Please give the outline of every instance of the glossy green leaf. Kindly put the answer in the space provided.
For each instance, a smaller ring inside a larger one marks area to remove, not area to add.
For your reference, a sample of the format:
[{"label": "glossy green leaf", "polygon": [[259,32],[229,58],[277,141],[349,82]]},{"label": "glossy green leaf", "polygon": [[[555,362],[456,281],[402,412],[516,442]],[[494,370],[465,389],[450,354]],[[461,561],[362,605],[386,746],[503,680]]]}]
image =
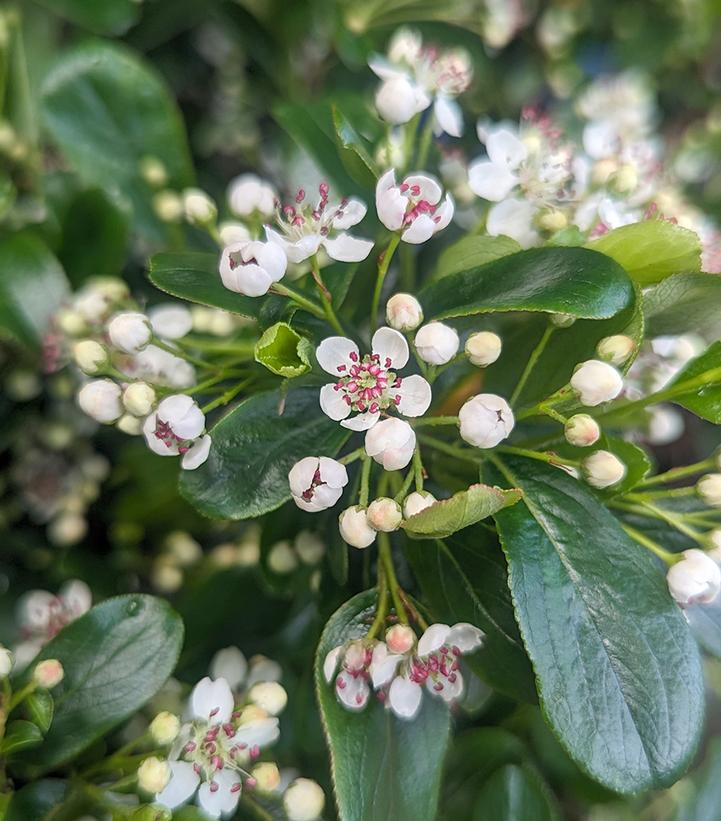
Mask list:
[{"label": "glossy green leaf", "polygon": [[69,289],[64,271],[56,258],[39,238],[29,233],[22,232],[0,240],[0,269],[2,273],[0,280],[0,334],[6,334],[28,346],[39,347],[43,336],[48,329],[51,318],[60,306]]},{"label": "glossy green leaf", "polygon": [[676,781],[695,752],[703,719],[703,679],[698,649],[682,613],[670,597],[663,572],[652,555],[630,539],[613,516],[581,484],[557,468],[519,458],[503,459],[506,482],[524,491],[524,501],[495,515],[509,567],[510,587],[521,632],[536,673],[539,695],[545,716],[571,757],[596,780],[618,792],[631,793]]},{"label": "glossy green leaf", "polygon": [[43,735],[39,728],[34,723],[23,720],[14,720],[9,723],[5,730],[5,734],[0,745],[0,752],[3,755],[13,755],[23,750],[36,747],[42,743],[43,739]]},{"label": "glossy green leaf", "polygon": [[537,775],[526,768],[513,764],[507,764],[492,775],[481,790],[475,805],[474,821],[486,821],[490,819],[497,821],[552,821],[559,818],[555,806],[551,803],[550,794]]},{"label": "glossy green leaf", "polygon": [[548,247],[522,251],[473,268],[450,275],[421,289],[419,297],[427,318],[439,319],[492,312],[529,311],[570,314],[576,317],[595,319],[609,318],[631,305],[634,299],[633,284],[623,269],[607,256],[582,248],[555,248]]},{"label": "glossy green leaf", "polygon": [[24,700],[23,705],[25,712],[30,720],[45,734],[51,725],[54,712],[54,703],[50,691],[38,689],[32,693]]},{"label": "glossy green leaf", "polygon": [[536,700],[532,670],[519,634],[509,593],[505,560],[494,535],[478,524],[442,541],[407,541],[405,547],[406,556],[423,593],[422,600],[429,608],[435,621],[444,623],[469,622],[484,630],[485,638],[482,647],[465,661],[481,679],[497,690],[517,700],[532,702]]},{"label": "glossy green leaf", "polygon": [[96,606],[66,627],[43,648],[37,659],[58,658],[64,666],[65,678],[53,691],[55,714],[43,745],[22,758],[28,769],[36,775],[68,761],[135,713],[158,691],[173,671],[179,655],[183,638],[183,626],[181,620],[165,601],[146,595],[125,595],[112,598]]},{"label": "glossy green leaf", "polygon": [[48,821],[50,813],[56,810],[64,801],[68,792],[68,785],[66,781],[58,779],[44,779],[26,785],[13,794],[5,821]]},{"label": "glossy green leaf", "polygon": [[288,378],[299,376],[309,371],[312,366],[313,345],[307,338],[300,335],[286,323],[280,322],[270,327],[262,334],[255,347],[255,359],[273,373]]},{"label": "glossy green leaf", "polygon": [[375,600],[375,590],[357,595],[334,613],[323,631],[316,655],[315,679],[324,728],[331,755],[331,768],[340,817],[347,821],[434,821],[440,791],[443,760],[449,740],[451,720],[449,710],[441,699],[425,696],[418,716],[412,721],[399,720],[372,697],[362,712],[349,712],[337,702],[333,685],[326,682],[322,670],[324,659],[329,651],[347,641],[365,636]]},{"label": "glossy green leaf", "polygon": [[229,290],[223,286],[218,269],[219,257],[207,252],[182,252],[159,253],[151,257],[149,264],[149,279],[157,288],[171,295],[188,301],[250,317],[257,317],[264,303],[265,299],[247,297]]},{"label": "glossy green leaf", "polygon": [[521,494],[513,490],[504,490],[477,483],[464,491],[460,491],[448,499],[437,501],[429,507],[402,522],[403,529],[412,536],[418,538],[443,538],[484,519],[506,506],[514,504],[521,498]]},{"label": "glossy green leaf", "polygon": [[374,188],[379,172],[375,162],[372,158],[370,153],[372,146],[363,139],[338,107],[333,106],[332,113],[337,149],[342,162],[346,170],[355,181],[369,188]]},{"label": "glossy green leaf", "polygon": [[[717,597],[712,603],[692,605],[684,610],[692,631],[697,640],[706,652],[721,660],[721,597]],[[685,545],[684,549],[698,546],[695,544]]]},{"label": "glossy green leaf", "polygon": [[673,402],[686,408],[702,418],[717,424],[721,424],[721,340],[710,345],[705,352],[693,359],[677,374],[664,391]]},{"label": "glossy green leaf", "polygon": [[718,325],[719,313],[718,309],[721,299],[721,277],[716,274],[693,273],[691,274],[678,274],[670,277],[644,293],[643,306],[649,333],[651,336],[680,334],[690,332],[696,333],[711,330]]},{"label": "glossy green leaf", "polygon": [[140,161],[148,155],[161,159],[167,170],[170,188],[179,189],[192,183],[193,173],[184,128],[179,112],[163,80],[135,54],[118,45],[98,41],[85,43],[65,52],[45,78],[42,89],[41,108],[45,128],[83,181],[124,198],[132,208],[136,229],[151,241],[162,242],[166,235],[166,227],[155,215],[152,204],[153,192],[140,175]]},{"label": "glossy green leaf", "polygon": [[721,804],[721,740],[714,738],[709,745],[702,768],[694,777],[692,790],[679,790],[680,806],[673,817],[673,821],[717,821]]},{"label": "glossy green leaf", "polygon": [[351,433],[320,412],[317,388],[304,387],[289,391],[283,402],[280,391],[258,394],[243,402],[211,428],[212,445],[207,462],[196,470],[183,472],[180,481],[181,494],[206,516],[235,519],[251,518],[274,510],[290,498],[288,471],[299,459],[312,455],[335,456]]},{"label": "glossy green leaf", "polygon": [[431,279],[436,280],[452,274],[470,270],[508,255],[521,251],[521,247],[518,242],[506,236],[471,235],[466,236],[444,249],[441,253]]},{"label": "glossy green leaf", "polygon": [[114,35],[123,34],[138,19],[140,10],[137,2],[132,0],[72,0],[40,0],[41,5],[69,21],[99,34]]},{"label": "glossy green leaf", "polygon": [[608,255],[622,265],[631,277],[641,285],[649,285],[660,281],[673,274],[699,272],[701,263],[701,250],[699,238],[694,232],[666,220],[650,219],[617,228],[588,244],[590,248]]}]

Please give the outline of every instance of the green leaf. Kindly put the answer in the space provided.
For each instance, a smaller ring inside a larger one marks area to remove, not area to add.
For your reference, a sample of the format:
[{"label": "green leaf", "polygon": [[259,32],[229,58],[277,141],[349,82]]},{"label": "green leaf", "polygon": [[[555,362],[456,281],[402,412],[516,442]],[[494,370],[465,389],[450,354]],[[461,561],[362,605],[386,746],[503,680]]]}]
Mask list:
[{"label": "green leaf", "polygon": [[443,761],[450,734],[450,712],[441,699],[425,696],[418,716],[412,721],[399,720],[372,697],[362,712],[349,712],[337,702],[333,685],[326,682],[322,669],[326,654],[335,647],[366,634],[375,601],[375,591],[367,591],[356,596],[334,613],[323,631],[316,654],[315,679],[324,728],[331,755],[331,768],[340,817],[347,821],[433,821],[436,817]]},{"label": "green leaf", "polygon": [[53,691],[55,715],[42,747],[24,759],[30,771],[36,774],[52,769],[68,761],[138,711],[162,686],[173,671],[182,645],[183,627],[181,620],[165,601],[146,595],[116,596],[96,606],[66,627],[43,648],[37,659],[57,658],[64,665],[65,677]]},{"label": "green leaf", "polygon": [[524,502],[495,514],[499,533],[509,564],[510,586],[519,626],[536,673],[540,701],[547,720],[573,759],[595,779],[617,792],[630,793],[673,783],[694,755],[702,725],[704,704],[702,672],[698,649],[682,614],[668,593],[664,575],[653,556],[628,537],[614,517],[578,482],[559,469],[526,459],[510,458],[503,461],[506,481],[524,491]]},{"label": "green leaf", "polygon": [[[704,352],[686,364],[663,391],[672,394],[669,398],[675,403],[684,407],[700,417],[716,424],[721,424],[721,341],[716,341]],[[688,391],[683,390],[688,386]]]},{"label": "green leaf", "polygon": [[431,282],[449,275],[470,270],[508,255],[521,251],[521,247],[517,241],[505,236],[472,235],[466,236],[444,249],[440,255],[435,269],[431,277]]},{"label": "green leaf", "polygon": [[379,174],[378,168],[370,153],[371,147],[358,133],[338,107],[334,105],[332,109],[333,122],[335,131],[336,144],[341,161],[349,175],[358,183],[369,188],[374,188]]},{"label": "green leaf", "polygon": [[603,253],[617,261],[635,281],[642,285],[649,285],[660,281],[673,274],[699,272],[701,264],[701,250],[699,238],[694,232],[666,220],[652,219],[620,227],[611,231],[588,244],[590,248]]},{"label": "green leaf", "polygon": [[672,821],[717,821],[721,802],[721,740],[716,738],[711,740],[701,771],[696,774],[693,780],[693,793],[687,790],[679,791],[679,796],[681,803]]},{"label": "green leaf", "polygon": [[552,821],[559,818],[556,808],[551,804],[549,792],[537,776],[526,768],[509,763],[494,773],[482,788],[475,805],[474,821],[484,821],[491,819],[498,821]]},{"label": "green leaf", "polygon": [[183,472],[180,481],[181,494],[205,515],[218,518],[241,519],[256,517],[276,509],[289,499],[288,470],[300,459],[310,455],[335,456],[351,433],[320,412],[317,388],[304,387],[288,391],[280,414],[282,397],[279,391],[258,394],[244,401],[211,428],[212,444],[208,460],[197,470]]},{"label": "green leaf", "polygon": [[257,317],[265,301],[264,299],[247,297],[233,292],[224,287],[220,278],[218,266],[219,260],[217,255],[203,252],[171,252],[154,254],[149,261],[149,279],[157,288],[175,297],[249,317]]},{"label": "green leaf", "polygon": [[58,779],[44,779],[26,785],[13,795],[8,810],[6,821],[46,821],[50,813],[62,805],[65,800],[68,790],[68,785],[66,781]]},{"label": "green leaf", "polygon": [[465,661],[480,678],[495,689],[517,700],[535,703],[536,699],[532,670],[519,634],[509,594],[505,560],[495,537],[481,526],[474,526],[443,541],[407,541],[405,547],[406,556],[421,587],[424,603],[429,607],[435,621],[448,623],[469,622],[484,630],[485,637],[482,647]]},{"label": "green leaf", "polygon": [[23,703],[28,718],[45,734],[48,730],[52,721],[54,710],[54,704],[52,696],[49,691],[39,689],[27,696]]},{"label": "green leaf", "polygon": [[170,93],[160,76],[132,52],[118,45],[97,41],[83,44],[65,52],[45,78],[42,89],[41,110],[44,124],[51,137],[83,181],[124,198],[132,208],[136,229],[148,240],[159,243],[164,241],[168,229],[155,215],[152,205],[153,192],[141,177],[140,160],[147,156],[160,158],[167,169],[170,188],[181,189],[192,182],[193,173],[182,119]]},{"label": "green leaf", "polygon": [[68,291],[68,284],[63,270],[58,261],[39,238],[26,231],[0,240],[0,269],[2,273],[0,280],[0,332],[8,334],[22,344],[39,347],[43,336],[48,329],[50,320],[60,306]]},{"label": "green leaf", "polygon": [[38,727],[34,723],[23,720],[16,720],[10,722],[7,726],[4,737],[0,745],[0,752],[4,755],[11,755],[25,749],[36,747],[42,743],[43,739],[42,733]]},{"label": "green leaf", "polygon": [[273,373],[288,378],[299,376],[309,371],[312,366],[313,345],[307,338],[300,335],[286,323],[279,322],[269,328],[262,334],[255,347],[255,359]]},{"label": "green leaf", "polygon": [[625,271],[609,257],[583,248],[547,248],[522,251],[448,276],[421,289],[419,298],[429,318],[439,319],[491,312],[532,311],[567,314],[588,319],[603,319],[613,316],[631,305],[634,299],[633,285]]},{"label": "green leaf", "polygon": [[85,0],[39,0],[42,6],[73,23],[86,28],[98,34],[115,35],[123,34],[137,21],[140,11],[138,3],[133,0],[93,0],[89,2]]},{"label": "green leaf", "polygon": [[443,538],[484,519],[506,506],[514,504],[521,498],[521,493],[514,490],[506,490],[477,483],[464,491],[460,491],[448,499],[437,501],[429,507],[405,520],[401,525],[413,538]]},{"label": "green leaf", "polygon": [[716,274],[693,273],[691,274],[678,274],[670,277],[644,293],[643,307],[650,336],[673,335],[691,332],[702,332],[714,329],[718,323],[718,306],[721,299],[721,277]]}]

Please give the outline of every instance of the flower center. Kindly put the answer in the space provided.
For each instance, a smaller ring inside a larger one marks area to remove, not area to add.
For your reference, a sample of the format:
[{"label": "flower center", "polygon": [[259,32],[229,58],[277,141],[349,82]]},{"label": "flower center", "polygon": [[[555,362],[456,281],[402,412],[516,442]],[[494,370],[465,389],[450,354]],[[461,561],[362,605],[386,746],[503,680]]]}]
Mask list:
[{"label": "flower center", "polygon": [[299,189],[293,203],[282,206],[278,205],[276,211],[278,227],[292,240],[296,240],[308,235],[318,235],[327,236],[335,219],[343,216],[348,199],[344,198],[338,206],[329,205],[329,185],[325,182],[321,182],[319,186],[319,199],[315,207],[306,201],[306,193],[304,189]]},{"label": "flower center", "polygon": [[457,646],[450,647],[443,645],[439,650],[424,657],[415,657],[411,660],[409,675],[410,680],[418,684],[425,684],[429,678],[433,683],[433,689],[437,692],[441,692],[447,684],[454,684],[457,679],[457,672],[460,666],[459,659],[461,652]]},{"label": "flower center", "polygon": [[[261,753],[257,746],[249,748],[247,744],[236,740],[237,728],[233,723],[210,725],[206,721],[193,722],[189,739],[181,750],[180,759],[192,764],[195,772],[202,780],[208,783],[211,792],[215,792],[220,788],[215,778],[216,774],[222,770],[228,769],[237,774],[237,780],[230,788],[231,793],[238,793],[242,787],[242,779],[245,778],[248,786],[253,786],[251,777],[240,764],[247,759],[254,760]],[[235,712],[232,717],[237,719],[241,713]]]},{"label": "flower center", "polygon": [[418,184],[410,185],[404,182],[399,187],[400,192],[406,195],[407,199],[407,206],[403,221],[404,226],[408,226],[418,217],[424,214],[431,216],[434,222],[439,223],[441,218],[436,212],[439,205],[432,205],[428,200],[421,198],[421,188]]},{"label": "flower center", "polygon": [[192,445],[192,441],[183,439],[175,434],[169,423],[156,418],[156,427],[154,433],[155,437],[165,444],[167,448],[177,447],[179,454],[184,454],[189,450]]},{"label": "flower center", "polygon": [[343,399],[352,411],[378,413],[392,405],[397,406],[401,400],[401,396],[396,391],[402,384],[402,379],[390,370],[392,362],[387,356],[382,363],[379,354],[367,354],[360,361],[357,353],[351,352],[350,357],[354,364],[349,368],[345,365],[340,365],[336,368],[341,375],[334,387],[336,391],[341,393]]},{"label": "flower center", "polygon": [[310,486],[301,494],[303,499],[308,502],[312,501],[315,489],[319,486],[326,484],[321,478],[320,468],[317,468],[315,472]]}]

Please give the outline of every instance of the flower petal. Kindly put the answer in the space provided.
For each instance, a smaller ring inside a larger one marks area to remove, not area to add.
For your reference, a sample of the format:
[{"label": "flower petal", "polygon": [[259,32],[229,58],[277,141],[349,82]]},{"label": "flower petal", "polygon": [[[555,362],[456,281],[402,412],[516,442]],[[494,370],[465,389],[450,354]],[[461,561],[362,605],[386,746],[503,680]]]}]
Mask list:
[{"label": "flower petal", "polygon": [[295,463],[289,472],[288,477],[290,487],[293,494],[299,496],[311,486],[316,470],[318,470],[320,465],[318,457],[309,456],[302,459]]},{"label": "flower petal", "polygon": [[508,129],[501,128],[491,133],[486,141],[486,150],[489,158],[493,164],[511,171],[516,169],[528,156],[527,148],[521,140]]},{"label": "flower petal", "polygon": [[217,651],[212,659],[209,671],[213,679],[223,678],[227,681],[232,690],[237,690],[246,677],[248,665],[244,654],[236,646],[230,646]]},{"label": "flower petal", "polygon": [[365,216],[367,212],[367,207],[365,203],[357,198],[349,198],[345,204],[340,207],[338,215],[333,219],[332,224],[333,228],[337,230],[345,230],[359,223]]},{"label": "flower petal", "polygon": [[348,709],[352,711],[360,711],[365,707],[370,695],[370,690],[366,680],[363,676],[354,677],[344,670],[340,673],[336,679],[335,691],[340,702]]},{"label": "flower petal", "polygon": [[439,649],[447,640],[451,628],[445,624],[437,623],[429,626],[419,640],[417,651],[418,655],[422,657],[429,655]]},{"label": "flower petal", "polygon": [[407,720],[415,718],[421,706],[422,692],[421,686],[411,681],[404,677],[399,676],[394,679],[390,687],[388,701],[390,707],[397,717]]},{"label": "flower petal", "polygon": [[420,193],[413,192],[413,196],[414,200],[424,200],[432,205],[436,205],[440,201],[442,194],[442,189],[440,184],[434,177],[424,174],[413,174],[408,176],[404,180],[404,184],[408,185],[410,189],[418,189]]},{"label": "flower petal", "polygon": [[518,177],[503,166],[497,165],[487,160],[481,160],[470,164],[468,171],[468,182],[471,189],[477,196],[490,201],[499,201],[504,199],[518,183]]},{"label": "flower petal", "polygon": [[179,454],[177,443],[172,443],[168,445],[154,434],[157,426],[157,413],[155,412],[147,416],[143,424],[143,432],[148,446],[155,454],[163,456],[175,456]]},{"label": "flower petal", "polygon": [[332,680],[338,665],[339,656],[343,650],[343,645],[339,645],[331,650],[326,656],[323,665],[323,673],[327,683],[330,683]]},{"label": "flower petal", "polygon": [[240,777],[236,771],[229,769],[223,769],[216,772],[213,776],[213,782],[218,788],[212,791],[210,783],[204,782],[200,787],[198,793],[198,802],[205,814],[212,818],[218,818],[229,815],[235,811],[241,795],[241,789],[235,786],[242,783]]},{"label": "flower petal", "polygon": [[370,670],[373,687],[377,689],[384,687],[392,680],[396,673],[398,667],[404,656],[397,654],[393,654],[388,651],[387,646],[384,642],[380,642],[374,647],[372,659],[369,670]]},{"label": "flower petal", "polygon": [[379,413],[364,412],[341,422],[341,426],[354,431],[362,431],[370,429],[376,424],[379,419]]},{"label": "flower petal", "polygon": [[330,257],[334,260],[342,262],[358,262],[367,258],[371,251],[374,245],[373,241],[354,237],[344,231],[331,239],[325,238],[322,243]]},{"label": "flower petal", "polygon": [[229,721],[234,707],[234,699],[227,681],[221,678],[214,681],[205,676],[194,688],[191,695],[191,712],[195,718],[207,720],[212,724],[221,724]]},{"label": "flower petal", "polygon": [[344,399],[344,394],[336,387],[335,383],[329,383],[321,388],[319,396],[320,407],[325,414],[334,421],[339,421],[348,417],[351,412],[351,408]]},{"label": "flower petal", "polygon": [[321,480],[329,486],[335,488],[342,488],[346,486],[348,482],[348,474],[345,466],[336,460],[328,457],[321,456],[319,459],[319,464]]},{"label": "flower petal", "polygon": [[191,798],[198,786],[200,780],[191,763],[179,761],[170,761],[169,765],[171,772],[171,778],[166,786],[156,797],[157,802],[172,810],[186,802]]},{"label": "flower petal", "polygon": [[463,132],[463,119],[461,109],[457,102],[441,95],[437,95],[434,107],[434,115],[437,123],[441,130],[453,137],[461,137]]},{"label": "flower petal", "polygon": [[432,393],[430,384],[421,375],[412,375],[407,377],[403,378],[401,386],[396,389],[396,393],[401,397],[400,402],[397,407],[399,412],[405,416],[414,417],[422,416],[429,408],[432,398]]},{"label": "flower petal", "polygon": [[524,247],[530,247],[536,240],[538,235],[533,226],[533,217],[535,213],[535,208],[533,204],[527,201],[515,198],[510,198],[493,206],[489,211],[487,219],[487,233],[492,236],[505,235],[514,239]]},{"label": "flower petal", "polygon": [[402,227],[404,218],[408,205],[408,198],[402,194],[396,184],[394,170],[390,168],[379,180],[376,187],[376,208],[379,219],[385,227],[392,231],[397,231]]},{"label": "flower petal", "polygon": [[402,240],[410,244],[420,244],[430,239],[436,231],[436,225],[432,217],[427,214],[421,214],[412,221],[408,228],[403,231],[401,235]]},{"label": "flower petal", "polygon": [[437,208],[433,216],[435,226],[434,231],[435,233],[447,227],[453,217],[455,210],[455,205],[453,197],[449,194],[447,194],[444,200]]},{"label": "flower petal", "polygon": [[372,71],[381,79],[391,79],[397,77],[402,77],[406,76],[406,72],[397,67],[384,56],[379,54],[372,54],[368,60],[368,64]]},{"label": "flower petal", "polygon": [[316,349],[316,359],[323,370],[337,378],[348,370],[359,358],[359,350],[356,344],[350,339],[339,336],[332,336],[324,339]]},{"label": "flower petal", "polygon": [[257,746],[261,748],[268,746],[276,741],[280,735],[278,718],[274,717],[263,718],[255,719],[240,725],[237,730],[236,734],[233,738],[233,742],[237,744],[245,744],[249,747]]},{"label": "flower petal", "polygon": [[201,466],[207,460],[212,442],[212,438],[208,435],[204,435],[195,441],[193,444],[183,456],[181,460],[181,468],[185,470],[194,470]]},{"label": "flower petal", "polygon": [[401,369],[408,363],[409,349],[406,339],[400,332],[389,327],[381,327],[374,333],[371,343],[373,353],[378,355],[380,359],[380,367],[385,368]]},{"label": "flower petal", "polygon": [[463,654],[472,652],[476,649],[481,646],[484,634],[480,629],[469,623],[458,623],[453,626],[447,639],[452,646],[457,646]]}]

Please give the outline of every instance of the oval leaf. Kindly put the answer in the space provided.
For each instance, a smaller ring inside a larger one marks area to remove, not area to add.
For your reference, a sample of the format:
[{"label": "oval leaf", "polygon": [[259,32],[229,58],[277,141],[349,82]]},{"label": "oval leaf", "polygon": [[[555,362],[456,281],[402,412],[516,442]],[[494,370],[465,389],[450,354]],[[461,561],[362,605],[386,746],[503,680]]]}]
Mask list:
[{"label": "oval leaf", "polygon": [[43,740],[43,736],[39,728],[34,723],[23,720],[16,720],[9,723],[6,728],[4,737],[0,746],[0,752],[4,755],[11,755],[25,749],[36,747],[41,744]]},{"label": "oval leaf", "polygon": [[721,277],[716,274],[696,273],[692,274],[679,274],[670,277],[644,293],[643,309],[650,336],[681,334],[689,332],[697,333],[715,328],[718,323],[718,307],[721,300]]},{"label": "oval leaf", "polygon": [[477,821],[485,821],[489,819],[496,821],[553,821],[559,817],[555,808],[551,803],[549,791],[536,775],[526,768],[513,764],[508,764],[495,772],[482,788],[476,803],[473,818]]},{"label": "oval leaf", "polygon": [[54,704],[52,696],[47,690],[38,689],[32,693],[24,700],[23,705],[28,718],[45,734],[51,725],[54,710]]},{"label": "oval leaf", "polygon": [[85,0],[43,0],[43,5],[55,13],[76,24],[89,29],[99,34],[121,35],[138,19],[140,11],[138,3],[133,0],[93,0],[89,2]]},{"label": "oval leaf", "polygon": [[467,271],[505,256],[516,253],[522,250],[518,242],[509,237],[504,236],[470,235],[463,238],[444,249],[440,255],[432,279],[436,280],[458,272]]},{"label": "oval leaf", "polygon": [[618,792],[629,793],[674,782],[696,750],[703,717],[703,679],[698,649],[681,612],[669,595],[663,573],[652,556],[627,536],[614,517],[579,483],[560,470],[525,459],[504,459],[506,480],[524,491],[524,502],[496,514],[499,533],[509,564],[510,585],[519,625],[537,677],[539,695],[546,718],[572,757],[594,778]]},{"label": "oval leaf", "polygon": [[721,424],[721,340],[711,344],[707,350],[687,363],[663,391],[664,395],[668,394],[667,398],[691,411],[700,417],[716,424]]}]

